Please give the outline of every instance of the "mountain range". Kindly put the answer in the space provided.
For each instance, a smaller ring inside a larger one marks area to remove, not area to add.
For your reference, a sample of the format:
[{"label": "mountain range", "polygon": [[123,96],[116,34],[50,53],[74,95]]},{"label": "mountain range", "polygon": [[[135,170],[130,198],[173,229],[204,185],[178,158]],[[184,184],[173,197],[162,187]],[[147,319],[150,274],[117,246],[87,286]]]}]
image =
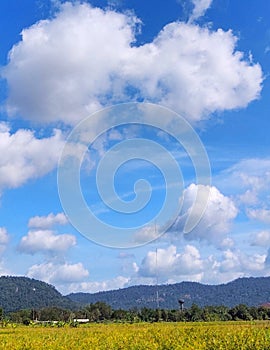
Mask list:
[{"label": "mountain range", "polygon": [[208,305],[224,305],[230,307],[240,304],[245,304],[249,306],[258,306],[266,303],[270,301],[270,277],[251,277],[249,278],[240,278],[226,284],[214,285],[206,285],[196,282],[183,282],[174,284],[151,286],[139,285],[117,290],[100,292],[92,294],[88,293],[74,293],[67,295],[71,300],[82,305],[103,301],[111,305],[115,309],[121,308],[125,309],[146,307],[151,308],[177,309],[179,306],[178,299],[184,300],[184,306],[189,307],[194,303],[201,307]]},{"label": "mountain range", "polygon": [[101,301],[111,305],[112,309],[153,308],[175,309],[179,308],[178,299],[184,300],[184,307],[189,307],[194,303],[201,307],[208,305],[224,305],[230,307],[240,304],[245,304],[249,306],[258,306],[270,302],[270,277],[258,277],[240,278],[226,284],[214,285],[207,285],[196,282],[184,282],[173,284],[153,286],[140,285],[116,290],[106,291],[95,293],[74,293],[64,296],[53,286],[44,282],[25,277],[3,276],[0,279],[0,306],[7,312],[23,309],[35,308],[36,309],[51,306],[69,309],[77,309],[91,303],[95,303]]}]

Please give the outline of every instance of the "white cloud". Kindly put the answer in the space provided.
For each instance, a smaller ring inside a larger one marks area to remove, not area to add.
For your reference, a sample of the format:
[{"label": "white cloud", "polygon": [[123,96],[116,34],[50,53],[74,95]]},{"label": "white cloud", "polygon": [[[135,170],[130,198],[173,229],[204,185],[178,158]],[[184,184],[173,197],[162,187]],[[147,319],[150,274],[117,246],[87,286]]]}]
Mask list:
[{"label": "white cloud", "polygon": [[5,227],[0,227],[0,245],[6,245],[8,243],[9,237],[8,233]]},{"label": "white cloud", "polygon": [[0,161],[0,191],[6,188],[16,188],[28,181],[29,179],[38,178],[53,170],[57,164],[59,155],[64,143],[64,141],[60,130],[55,130],[53,135],[51,137],[40,139],[36,138],[33,132],[29,130],[20,129],[14,133],[11,132],[6,123],[0,123],[0,152],[1,156]]},{"label": "white cloud", "polygon": [[[0,227],[0,253],[1,255],[4,251],[8,243],[9,239],[9,235],[7,229],[4,227]],[[0,260],[0,275],[1,273],[1,265],[3,265],[3,264]]]},{"label": "white cloud", "polygon": [[151,225],[146,226],[143,228],[138,230],[134,235],[134,242],[139,244],[141,243],[150,242],[158,238],[160,234],[159,232],[160,228],[150,224]]},{"label": "white cloud", "polygon": [[11,274],[10,270],[6,267],[6,264],[4,260],[2,255],[5,250],[7,245],[9,241],[9,234],[6,228],[4,227],[0,227],[0,276],[5,275],[9,275]]},{"label": "white cloud", "polygon": [[2,260],[0,260],[0,276],[11,276],[12,274],[12,272],[10,270],[6,265],[8,265],[7,263]]},{"label": "white cloud", "polygon": [[133,262],[133,271],[126,275],[120,275],[114,278],[97,281],[88,281],[88,273],[81,264],[67,265],[55,264],[51,262],[32,266],[28,272],[27,276],[41,279],[53,284],[64,293],[77,292],[87,292],[92,293],[100,291],[110,290],[127,287],[131,285],[149,284],[154,285],[158,274],[158,283],[175,283],[183,281],[196,281],[209,284],[225,283],[239,277],[258,276],[263,276],[269,274],[269,269],[267,265],[267,254],[250,254],[238,249],[227,249],[223,251],[218,250],[212,255],[200,253],[199,249],[192,245],[187,245],[181,249],[173,245],[164,248],[159,248],[156,256],[156,251],[148,251],[140,264]]},{"label": "white cloud", "polygon": [[257,271],[263,272],[265,266],[264,266],[266,255],[262,255],[258,254],[250,255],[245,254],[239,251],[235,252],[229,249],[223,252],[223,259],[219,265],[219,271],[222,273],[232,272],[236,273],[251,274]]},{"label": "white cloud", "polygon": [[270,224],[270,210],[264,209],[248,209],[247,213],[249,218],[258,220],[268,224]]},{"label": "white cloud", "polygon": [[[184,236],[188,240],[205,240],[211,243],[216,244],[221,247],[227,244],[233,244],[228,239],[227,235],[230,229],[230,225],[237,215],[238,211],[232,199],[223,195],[215,186],[210,187],[208,202],[202,218],[196,227],[189,233]],[[172,228],[172,230],[177,234],[182,232],[186,218],[191,209],[196,197],[198,186],[204,186],[192,184],[184,191],[184,199],[182,211],[183,215],[178,218]]]},{"label": "white cloud", "polygon": [[[261,74],[259,66],[252,66],[247,62],[243,60],[243,55],[239,52],[234,52],[236,39],[231,32],[225,32],[220,29],[215,32],[197,26],[180,23],[172,23],[164,28],[154,43],[155,56],[158,56],[164,67],[163,72],[156,72],[150,81],[159,73],[158,87],[154,89],[152,96],[160,96],[160,102],[181,113],[190,120],[198,120],[215,111],[245,106],[256,97],[260,90]],[[154,71],[148,66],[144,66],[145,70]],[[166,94],[162,93],[162,89],[168,92]]]},{"label": "white cloud", "polygon": [[197,248],[191,245],[187,245],[182,253],[178,253],[176,246],[172,245],[167,248],[163,249],[158,249],[157,254],[153,251],[149,251],[146,256],[143,260],[138,272],[139,275],[143,277],[154,277],[158,274],[159,280],[167,280],[176,276],[179,278],[181,276],[186,276],[197,275],[202,273],[203,267],[203,262],[200,257],[200,254]]},{"label": "white cloud", "polygon": [[261,200],[260,196],[264,196],[269,192],[270,184],[270,158],[251,158],[242,160],[226,170],[220,174],[221,175],[215,179],[220,186],[228,191],[232,192],[241,193],[238,197],[240,201],[244,204],[251,205],[257,205]]},{"label": "white cloud", "polygon": [[249,219],[261,221],[266,224],[270,224],[270,211],[268,207],[269,201],[270,179],[270,158],[252,158],[240,161],[222,173],[215,179],[219,187],[223,188],[223,190],[232,194],[237,202],[239,207],[244,211]]},{"label": "white cloud", "polygon": [[223,252],[223,259],[220,263],[219,266],[219,270],[221,273],[230,271],[237,272],[241,271],[241,264],[239,258],[239,256],[232,251],[231,250],[227,250]]},{"label": "white cloud", "polygon": [[257,194],[255,190],[253,189],[248,189],[242,194],[238,196],[240,202],[246,205],[253,205],[257,203],[258,201]]},{"label": "white cloud", "polygon": [[193,11],[189,19],[190,23],[191,22],[195,20],[204,15],[207,9],[210,8],[212,1],[213,0],[192,0],[192,2],[194,6]]},{"label": "white cloud", "polygon": [[101,281],[85,282],[77,283],[73,283],[69,285],[68,290],[70,292],[82,292],[93,293],[101,291],[112,290],[127,287],[130,280],[130,278],[122,276],[118,276],[114,278],[113,279]]},{"label": "white cloud", "polygon": [[56,225],[66,225],[68,222],[67,218],[64,213],[59,213],[55,214],[51,213],[49,215],[45,216],[35,216],[29,219],[28,226],[29,227],[33,228],[46,229],[50,228]]},{"label": "white cloud", "polygon": [[76,240],[75,236],[68,234],[56,234],[50,230],[30,230],[28,234],[21,239],[19,246],[19,251],[30,254],[34,254],[39,252],[48,253],[64,252],[68,249],[76,244]]},{"label": "white cloud", "polygon": [[134,254],[133,253],[129,253],[124,251],[120,251],[118,255],[118,258],[121,259],[127,259],[134,258]]},{"label": "white cloud", "polygon": [[252,245],[260,246],[265,247],[269,247],[270,245],[270,231],[268,230],[262,230],[264,231],[257,232],[254,236],[252,241]]},{"label": "white cloud", "polygon": [[34,278],[45,281],[45,282],[58,285],[69,283],[78,282],[88,277],[89,273],[84,267],[82,263],[70,264],[64,263],[66,264],[55,264],[51,262],[47,262],[49,263],[38,264],[31,266],[27,273],[27,277]]},{"label": "white cloud", "polygon": [[232,248],[234,245],[235,244],[233,239],[228,237],[224,238],[221,242],[220,246],[223,248]]},{"label": "white cloud", "polygon": [[[153,42],[139,46],[134,46],[137,19],[132,14],[122,14],[108,10],[104,11],[86,4],[71,4],[65,3],[53,19],[41,21],[22,32],[22,40],[10,51],[8,64],[3,70],[2,75],[6,78],[9,88],[7,107],[9,115],[18,114],[27,119],[43,122],[50,122],[59,120],[69,123],[74,123],[103,106],[139,98],[144,100],[163,104],[182,114],[191,121],[197,121],[216,111],[244,107],[260,95],[262,80],[261,67],[244,58],[243,54],[235,50],[237,39],[230,31],[226,32],[220,29],[215,31],[188,23],[174,22],[164,27]],[[199,16],[211,5],[209,0],[194,0],[194,9],[193,16]],[[135,91],[133,98],[127,91]]]},{"label": "white cloud", "polygon": [[121,92],[122,84],[118,76],[122,61],[134,39],[134,27],[136,18],[111,11],[104,11],[86,4],[74,4],[67,3],[61,6],[61,10],[53,20],[41,21],[22,32],[22,41],[13,47],[9,57],[10,61],[3,73],[7,79],[10,89],[10,94],[8,104],[8,109],[11,114],[15,112],[22,113],[26,118],[48,122],[60,119],[69,122],[77,121],[100,108],[107,94],[112,94],[116,97]]},{"label": "white cloud", "polygon": [[268,271],[267,275],[269,275],[270,271],[270,248],[269,248],[267,253],[265,261],[265,265],[266,269],[268,269],[267,273]]},{"label": "white cloud", "polygon": [[215,250],[213,254],[209,254],[209,247],[206,255],[204,251],[200,252],[195,246],[191,245],[185,246],[181,253],[176,246],[172,245],[166,248],[158,249],[158,254],[152,250],[148,252],[136,270],[134,270],[135,275],[131,279],[129,284],[155,284],[157,274],[159,283],[175,283],[185,281],[197,281],[208,284],[216,284],[228,282],[239,277],[258,276],[269,275],[269,269],[267,266],[267,255],[255,253],[251,254],[238,249]]}]

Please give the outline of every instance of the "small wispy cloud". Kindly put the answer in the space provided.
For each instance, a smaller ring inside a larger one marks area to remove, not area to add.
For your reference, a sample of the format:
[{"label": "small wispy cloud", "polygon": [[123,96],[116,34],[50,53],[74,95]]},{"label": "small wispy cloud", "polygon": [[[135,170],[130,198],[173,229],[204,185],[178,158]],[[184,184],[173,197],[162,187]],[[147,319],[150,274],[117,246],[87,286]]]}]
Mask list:
[{"label": "small wispy cloud", "polygon": [[195,21],[197,19],[203,16],[208,9],[209,9],[211,5],[213,0],[192,0],[192,2],[194,6],[192,13],[189,19],[190,24],[191,23]]}]

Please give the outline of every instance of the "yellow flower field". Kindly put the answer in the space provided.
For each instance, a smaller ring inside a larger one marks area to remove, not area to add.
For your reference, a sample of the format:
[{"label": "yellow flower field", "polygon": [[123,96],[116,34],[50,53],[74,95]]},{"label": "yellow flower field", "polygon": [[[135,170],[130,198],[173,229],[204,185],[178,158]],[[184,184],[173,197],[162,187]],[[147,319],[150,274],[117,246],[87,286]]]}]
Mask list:
[{"label": "yellow flower field", "polygon": [[236,350],[240,349],[257,350],[270,350],[270,323],[266,322],[251,323],[237,322],[223,322],[221,323],[160,323],[146,324],[142,323],[134,324],[92,324],[75,328],[67,326],[60,328],[36,326],[19,326],[13,329],[11,326],[0,329],[0,349],[17,350],[31,350],[35,349],[58,350],[87,350],[92,349],[96,350],[100,349],[105,350],[112,349],[153,350],[157,349],[210,350],[218,349],[223,350]]}]

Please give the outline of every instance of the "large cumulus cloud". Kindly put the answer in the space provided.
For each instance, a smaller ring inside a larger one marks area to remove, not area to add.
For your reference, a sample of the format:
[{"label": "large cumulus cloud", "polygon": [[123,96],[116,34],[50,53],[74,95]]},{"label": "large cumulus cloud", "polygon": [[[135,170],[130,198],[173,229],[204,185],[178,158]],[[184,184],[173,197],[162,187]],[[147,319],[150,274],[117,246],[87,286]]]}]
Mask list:
[{"label": "large cumulus cloud", "polygon": [[[40,122],[49,122],[62,121],[72,124],[103,106],[118,102],[137,100],[149,101],[163,104],[181,113],[191,121],[198,121],[215,111],[244,107],[259,96],[262,82],[262,72],[259,64],[255,64],[236,49],[237,39],[231,31],[226,32],[221,29],[214,31],[191,23],[175,22],[166,25],[152,42],[136,47],[136,32],[139,21],[134,15],[117,13],[111,10],[102,10],[86,4],[75,4],[65,3],[53,19],[41,21],[22,31],[22,40],[13,47],[9,55],[9,62],[2,72],[9,87],[7,106],[8,113]],[[202,1],[196,1],[200,13],[210,5],[209,0],[204,5]]]}]

